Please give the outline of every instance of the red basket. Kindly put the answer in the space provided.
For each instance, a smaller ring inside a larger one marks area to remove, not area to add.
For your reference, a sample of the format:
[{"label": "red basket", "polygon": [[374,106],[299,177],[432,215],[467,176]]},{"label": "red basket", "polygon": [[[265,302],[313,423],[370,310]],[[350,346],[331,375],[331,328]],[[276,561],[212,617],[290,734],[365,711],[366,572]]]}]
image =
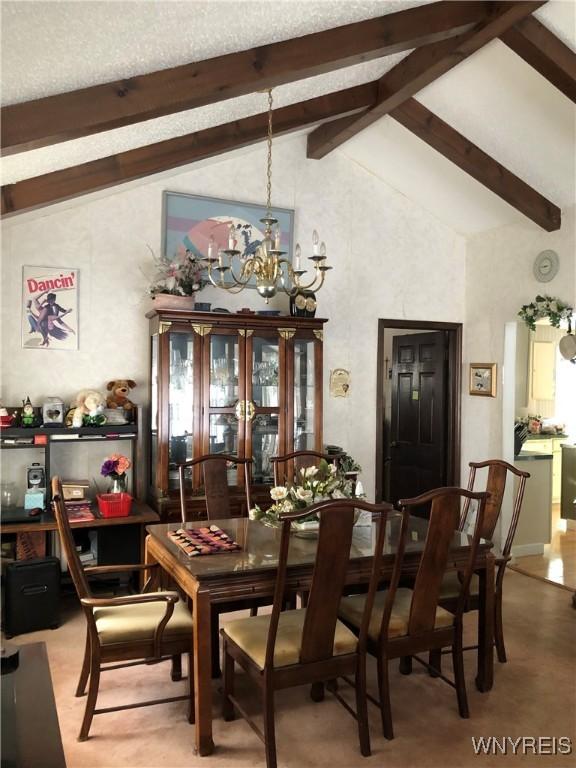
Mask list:
[{"label": "red basket", "polygon": [[107,518],[129,516],[132,503],[132,495],[123,492],[119,493],[97,494],[97,500],[100,513],[102,517]]}]

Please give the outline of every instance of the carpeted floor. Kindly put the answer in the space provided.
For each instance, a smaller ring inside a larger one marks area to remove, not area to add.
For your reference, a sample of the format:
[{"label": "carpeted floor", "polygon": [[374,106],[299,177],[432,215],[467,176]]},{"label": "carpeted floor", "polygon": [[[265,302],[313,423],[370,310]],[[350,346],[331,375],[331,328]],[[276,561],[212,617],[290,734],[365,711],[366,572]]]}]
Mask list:
[{"label": "carpeted floor", "polygon": [[[465,654],[471,719],[462,721],[458,716],[454,691],[443,682],[429,678],[425,670],[416,664],[412,676],[400,676],[396,663],[391,667],[392,703],[396,738],[389,743],[381,736],[378,709],[370,706],[372,757],[360,757],[355,720],[328,694],[324,703],[313,703],[304,687],[277,694],[276,711],[278,760],[280,768],[382,766],[389,768],[466,768],[470,766],[574,766],[574,756],[474,755],[472,737],[569,736],[576,750],[575,721],[576,708],[575,667],[576,614],[567,591],[516,573],[508,573],[505,585],[505,623],[509,663],[496,665],[494,689],[482,695],[474,687],[475,653]],[[226,724],[220,717],[218,682],[214,684],[214,737],[217,748],[211,757],[199,758],[193,754],[193,727],[186,723],[184,702],[96,716],[88,742],[76,742],[85,700],[73,697],[84,646],[84,618],[70,601],[69,613],[59,630],[33,633],[13,639],[20,644],[45,640],[47,645],[68,768],[210,768],[246,768],[266,765],[260,740],[241,719]],[[184,692],[186,682],[171,683],[168,664],[114,671],[103,675],[99,706]],[[240,683],[238,692],[256,713],[260,709],[251,687]],[[476,614],[467,617],[467,642],[473,642]],[[370,667],[371,690],[375,693],[374,665]],[[345,694],[352,703],[351,690]],[[446,671],[451,669],[446,656]]]}]

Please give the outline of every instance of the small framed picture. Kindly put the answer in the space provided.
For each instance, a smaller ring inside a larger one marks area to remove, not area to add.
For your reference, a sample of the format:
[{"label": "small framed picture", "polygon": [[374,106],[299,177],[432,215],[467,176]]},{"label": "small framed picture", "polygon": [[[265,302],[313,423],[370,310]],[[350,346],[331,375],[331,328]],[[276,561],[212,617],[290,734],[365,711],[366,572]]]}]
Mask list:
[{"label": "small framed picture", "polygon": [[471,395],[475,395],[491,397],[496,397],[496,373],[497,363],[470,363],[470,372],[469,391]]}]

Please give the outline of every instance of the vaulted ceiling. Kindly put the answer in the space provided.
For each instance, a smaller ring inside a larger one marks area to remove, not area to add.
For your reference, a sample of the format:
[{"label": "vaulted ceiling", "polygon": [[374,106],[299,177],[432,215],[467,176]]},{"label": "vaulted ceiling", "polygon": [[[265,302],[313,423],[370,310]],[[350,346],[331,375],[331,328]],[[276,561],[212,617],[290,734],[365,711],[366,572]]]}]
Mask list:
[{"label": "vaulted ceiling", "polygon": [[[19,212],[172,168],[176,174],[195,160],[261,141],[265,133],[266,96],[258,90],[274,84],[275,132],[306,130],[308,154],[321,170],[322,157],[332,151],[340,152],[436,215],[457,231],[471,233],[510,222],[531,220],[548,231],[560,227],[560,209],[575,202],[576,3],[551,0],[547,3],[297,2],[2,2],[2,212]],[[343,31],[337,27],[362,23]]]}]

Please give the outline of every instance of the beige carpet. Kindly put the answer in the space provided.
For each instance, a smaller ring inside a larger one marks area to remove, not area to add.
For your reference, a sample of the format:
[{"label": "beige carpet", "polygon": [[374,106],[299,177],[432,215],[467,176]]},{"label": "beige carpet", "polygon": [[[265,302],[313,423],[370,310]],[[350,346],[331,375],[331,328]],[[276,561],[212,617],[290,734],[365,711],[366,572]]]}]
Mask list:
[{"label": "beige carpet", "polygon": [[[567,591],[511,572],[505,582],[505,617],[509,663],[496,665],[494,690],[482,695],[474,688],[475,660],[473,651],[465,654],[471,719],[463,720],[458,717],[454,690],[440,681],[431,679],[417,663],[411,677],[400,676],[395,663],[391,677],[395,739],[389,743],[381,736],[378,710],[370,705],[372,756],[364,759],[359,754],[355,721],[329,694],[323,703],[311,703],[305,687],[277,694],[277,743],[279,768],[376,766],[422,768],[466,768],[470,766],[563,766],[574,765],[574,757],[550,756],[474,755],[471,736],[569,736],[575,746],[575,664],[576,614]],[[76,742],[85,700],[73,696],[81,661],[84,642],[84,619],[74,607],[59,630],[31,633],[14,639],[21,644],[43,640],[47,644],[68,768],[180,768],[216,767],[245,768],[265,765],[262,744],[241,718],[228,724],[221,720],[216,682],[214,688],[214,737],[217,748],[210,758],[197,758],[193,752],[193,727],[185,722],[185,702],[96,716],[88,742]],[[185,682],[171,683],[167,664],[109,672],[102,676],[99,706],[184,692]],[[240,697],[252,699],[251,711],[260,711],[251,687],[239,685]],[[468,642],[474,638],[475,614],[467,617]],[[371,665],[371,690],[375,692],[374,669]]]}]

